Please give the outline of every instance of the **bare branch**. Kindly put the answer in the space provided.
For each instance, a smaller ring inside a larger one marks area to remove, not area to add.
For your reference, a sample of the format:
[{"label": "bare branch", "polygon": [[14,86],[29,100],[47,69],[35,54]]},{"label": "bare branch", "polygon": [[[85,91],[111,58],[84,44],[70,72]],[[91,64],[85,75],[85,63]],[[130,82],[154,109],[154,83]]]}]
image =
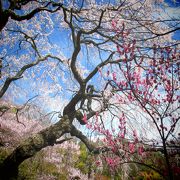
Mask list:
[{"label": "bare branch", "polygon": [[2,98],[2,97],[7,90],[9,86],[12,82],[22,78],[23,73],[28,69],[34,66],[35,66],[41,62],[42,62],[48,59],[49,58],[54,58],[60,61],[61,62],[63,61],[59,58],[48,54],[49,55],[44,56],[46,57],[38,58],[37,61],[34,62],[23,66],[13,77],[8,77],[5,82],[3,86],[0,91],[0,98]]}]

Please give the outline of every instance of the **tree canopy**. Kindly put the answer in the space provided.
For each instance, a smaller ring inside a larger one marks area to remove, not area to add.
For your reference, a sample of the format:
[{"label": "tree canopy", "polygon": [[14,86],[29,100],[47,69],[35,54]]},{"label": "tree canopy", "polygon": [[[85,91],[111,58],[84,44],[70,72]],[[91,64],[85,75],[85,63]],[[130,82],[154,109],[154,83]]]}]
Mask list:
[{"label": "tree canopy", "polygon": [[[32,113],[36,113],[40,109],[52,119],[51,125],[22,141],[4,161],[0,167],[3,173],[1,178],[10,179],[18,176],[18,166],[25,160],[33,156],[43,148],[56,144],[58,139],[66,135],[77,138],[82,141],[91,153],[103,155],[108,166],[114,171],[119,165],[127,163],[136,163],[154,170],[162,177],[169,179],[175,179],[177,174],[174,170],[179,168],[175,164],[172,153],[176,156],[179,152],[179,137],[178,133],[179,119],[180,90],[179,83],[180,71],[179,40],[174,38],[174,34],[179,32],[179,17],[168,10],[168,3],[162,0],[135,0],[101,1],[90,0],[74,1],[56,1],[38,0],[28,1],[24,0],[14,1],[6,1],[0,0],[0,7],[0,98],[19,105],[15,108],[18,123],[18,115],[33,99],[33,107],[37,106]],[[165,165],[162,169],[145,161],[147,155],[157,151],[163,154]],[[4,115],[11,107],[7,104],[0,106],[2,121]],[[102,142],[94,144],[92,139]],[[93,134],[90,139],[89,133]]]}]

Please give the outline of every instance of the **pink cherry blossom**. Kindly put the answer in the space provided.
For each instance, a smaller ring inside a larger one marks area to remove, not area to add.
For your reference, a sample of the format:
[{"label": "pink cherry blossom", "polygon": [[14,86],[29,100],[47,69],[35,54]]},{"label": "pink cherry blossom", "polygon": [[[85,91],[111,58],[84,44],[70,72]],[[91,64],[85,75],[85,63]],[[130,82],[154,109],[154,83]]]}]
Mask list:
[{"label": "pink cherry blossom", "polygon": [[88,120],[87,122],[87,115],[85,113],[82,119],[84,122],[85,123],[87,124]]},{"label": "pink cherry blossom", "polygon": [[134,153],[135,149],[135,147],[134,143],[129,143],[129,151],[130,153]]}]

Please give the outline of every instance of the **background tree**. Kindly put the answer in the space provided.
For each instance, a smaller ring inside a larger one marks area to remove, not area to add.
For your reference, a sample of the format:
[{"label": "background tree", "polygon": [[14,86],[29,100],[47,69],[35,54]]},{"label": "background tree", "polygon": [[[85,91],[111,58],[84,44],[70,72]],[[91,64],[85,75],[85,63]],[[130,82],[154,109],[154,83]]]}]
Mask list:
[{"label": "background tree", "polygon": [[[96,125],[96,129],[110,127],[106,119],[110,118],[111,120],[117,116],[119,112],[131,106],[122,107],[110,101],[118,91],[130,95],[126,98],[136,97],[131,102],[134,107],[142,103],[139,86],[146,89],[144,90],[154,92],[156,76],[159,61],[159,56],[164,55],[167,61],[166,55],[170,55],[173,61],[169,61],[167,69],[178,67],[178,62],[177,52],[170,46],[177,46],[178,42],[172,39],[171,33],[179,29],[176,23],[179,21],[175,19],[165,19],[158,15],[162,10],[162,5],[152,1],[125,1],[102,3],[92,1],[72,2],[67,2],[63,7],[62,5],[53,7],[52,1],[46,2],[41,4],[45,8],[51,7],[53,14],[48,10],[40,11],[22,24],[10,19],[1,32],[1,55],[2,63],[1,74],[2,72],[0,97],[5,96],[12,98],[18,102],[22,101],[35,95],[39,94],[41,95],[36,102],[45,106],[47,111],[52,110],[52,107],[46,107],[53,103],[52,98],[57,100],[55,113],[59,112],[59,118],[56,123],[32,136],[23,142],[6,158],[1,167],[3,178],[16,177],[18,172],[18,166],[26,159],[32,156],[43,148],[54,144],[62,136],[67,133],[78,138],[86,145],[90,152],[99,153],[104,150],[109,150],[109,148],[103,147],[96,147],[80,130],[85,129],[83,125],[91,123]],[[153,86],[148,89],[147,84],[138,81],[140,77],[144,78],[146,71],[153,77]],[[20,1],[25,9],[25,13],[31,11],[31,6],[26,2]],[[145,102],[144,108],[152,108],[149,104],[150,102]],[[169,178],[172,178],[172,171],[168,168]],[[155,71],[148,72],[148,68],[155,67]],[[65,42],[59,44],[55,39],[59,39]],[[98,117],[101,121],[101,125],[96,124]],[[164,125],[161,129],[161,135],[165,132]],[[168,80],[169,76],[165,81],[164,85],[168,86]],[[154,97],[149,99],[157,105]],[[150,113],[148,113],[153,120],[156,117]],[[165,103],[169,103],[168,109],[171,103],[167,98]],[[125,132],[125,126],[122,121],[122,128]],[[117,85],[124,87],[117,90]],[[121,79],[120,84],[116,83],[119,78]],[[62,95],[65,103],[60,104],[62,100]],[[158,78],[162,80],[164,73]],[[173,78],[173,88],[176,84]],[[166,148],[165,141],[162,148]],[[123,74],[114,73],[121,71]],[[145,114],[141,114],[142,120]],[[97,85],[97,78],[99,78],[99,82]],[[133,85],[139,87],[134,89]],[[121,114],[123,122],[124,115]],[[138,68],[142,62],[142,67]],[[157,54],[154,52],[158,49]],[[176,58],[172,58],[173,54]],[[155,61],[155,65],[151,63]],[[135,75],[135,79],[131,78]],[[24,85],[28,82],[28,86]],[[21,99],[17,92],[21,95]],[[78,123],[82,124],[82,128]],[[68,40],[63,37],[69,38]]]}]

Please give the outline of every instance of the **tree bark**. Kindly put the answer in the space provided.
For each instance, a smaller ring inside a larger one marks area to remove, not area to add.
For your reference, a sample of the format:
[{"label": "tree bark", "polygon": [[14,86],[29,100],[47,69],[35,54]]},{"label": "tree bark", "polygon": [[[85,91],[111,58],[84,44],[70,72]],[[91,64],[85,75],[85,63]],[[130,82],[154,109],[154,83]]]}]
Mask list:
[{"label": "tree bark", "polygon": [[[2,9],[0,9],[0,33],[7,23],[9,18],[9,15],[6,12],[3,12],[3,10]],[[2,8],[2,7],[0,7],[0,8]],[[1,6],[1,5],[0,5]]]},{"label": "tree bark", "polygon": [[0,170],[0,179],[5,180],[10,180],[17,179],[18,173],[18,168],[21,163],[25,160],[33,156],[39,151],[44,148],[51,145],[54,145],[57,139],[61,137],[64,134],[70,132],[71,128],[71,125],[69,120],[67,116],[64,116],[62,119],[55,124],[49,127],[30,137],[21,143],[13,152],[13,153],[8,156],[1,165]]}]

